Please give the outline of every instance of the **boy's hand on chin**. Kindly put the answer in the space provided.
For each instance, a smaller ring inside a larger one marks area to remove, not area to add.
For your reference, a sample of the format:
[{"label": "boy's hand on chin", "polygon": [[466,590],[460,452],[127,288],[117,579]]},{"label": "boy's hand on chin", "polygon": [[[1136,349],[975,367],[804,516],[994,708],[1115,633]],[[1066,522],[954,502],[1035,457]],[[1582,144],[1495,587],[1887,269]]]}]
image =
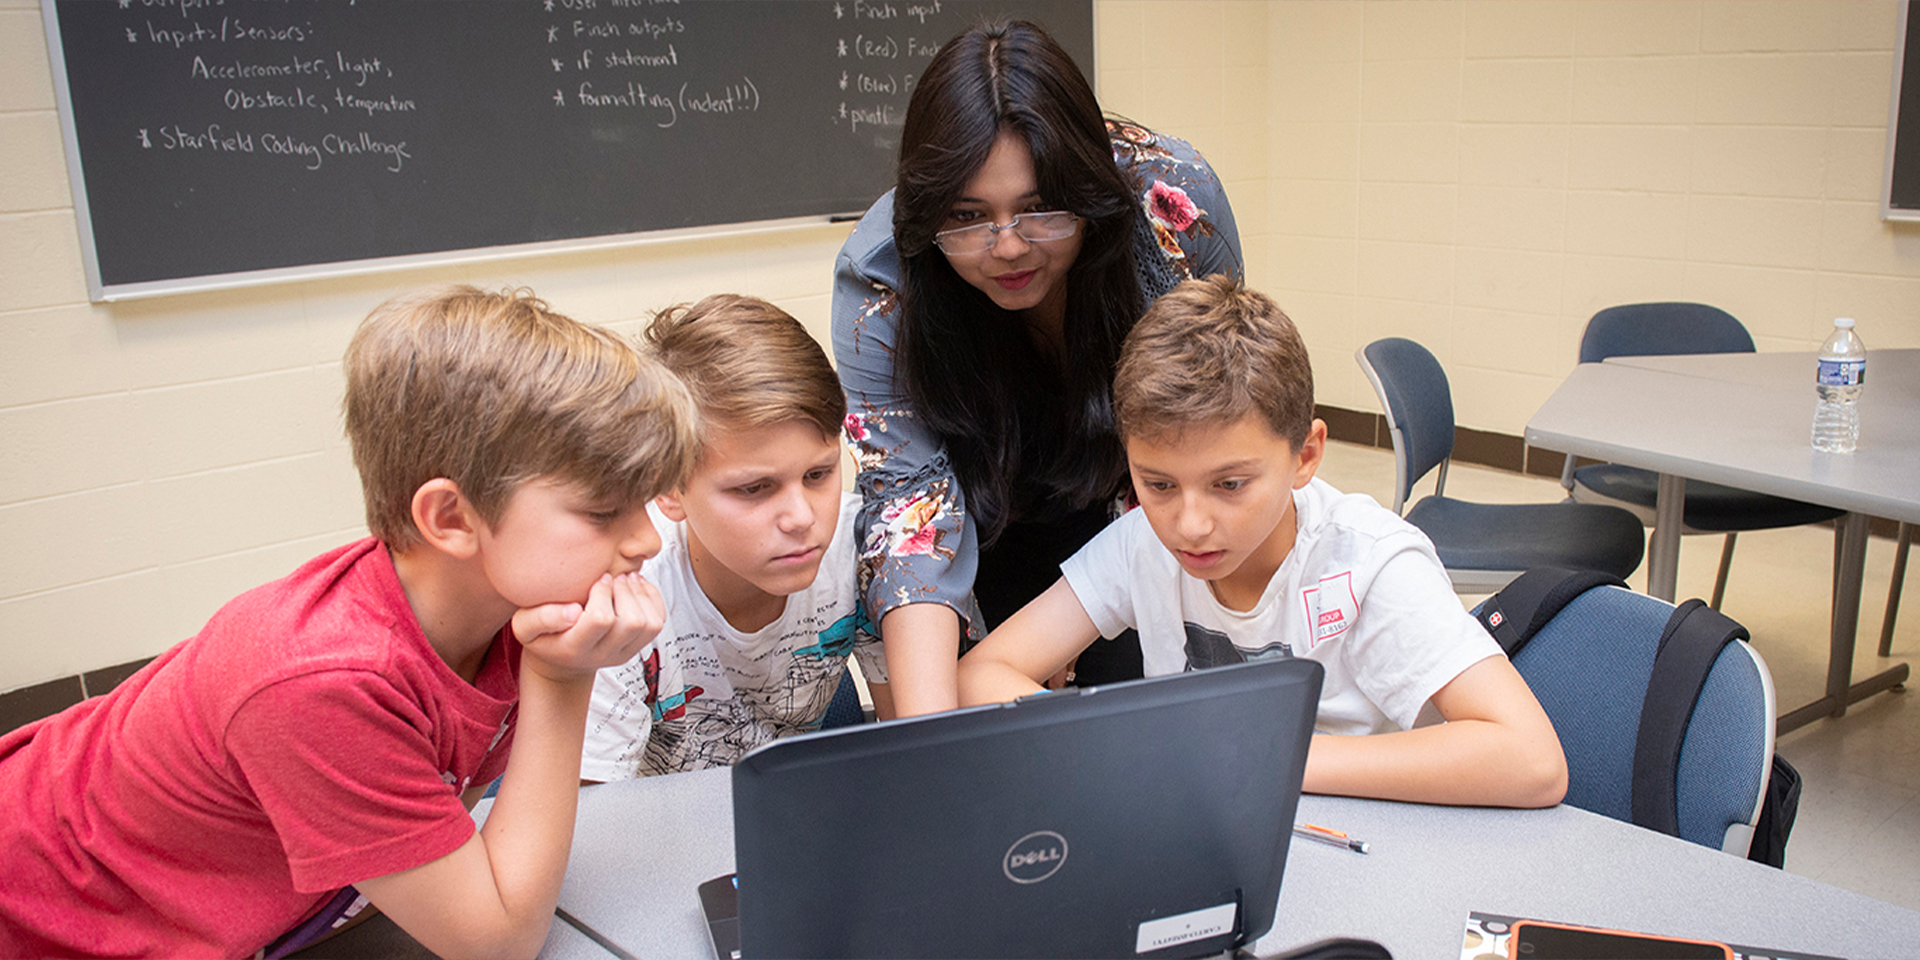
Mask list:
[{"label": "boy's hand on chin", "polygon": [[523,645],[523,667],[555,682],[570,682],[591,677],[598,669],[627,662],[656,637],[665,622],[664,600],[657,589],[636,571],[618,576],[604,575],[592,586],[586,603],[546,604],[517,610],[511,621],[514,633]]}]

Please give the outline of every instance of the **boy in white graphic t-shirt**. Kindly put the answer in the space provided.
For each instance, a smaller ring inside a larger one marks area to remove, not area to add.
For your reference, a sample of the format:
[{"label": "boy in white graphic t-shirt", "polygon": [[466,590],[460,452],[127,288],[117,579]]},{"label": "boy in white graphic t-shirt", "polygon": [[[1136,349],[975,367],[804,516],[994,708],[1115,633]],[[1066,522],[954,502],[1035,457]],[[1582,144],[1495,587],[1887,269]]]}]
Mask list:
[{"label": "boy in white graphic t-shirt", "polygon": [[958,673],[963,704],[991,703],[1035,692],[1093,642],[1133,627],[1139,631],[1148,677],[1265,657],[1301,657],[1319,661],[1327,672],[1304,783],[1307,791],[1437,803],[1550,807],[1566,792],[1566,762],[1552,724],[1496,644],[1461,606],[1429,541],[1418,530],[1364,495],[1344,495],[1314,476],[1325,452],[1326,424],[1313,418],[1312,376],[1305,348],[1291,322],[1269,298],[1218,276],[1183,283],[1154,304],[1126,340],[1116,377],[1113,403],[1140,508],[1121,517],[1062,565],[1063,579],[1002,624],[962,660]]},{"label": "boy in white graphic t-shirt", "polygon": [[592,695],[581,767],[582,780],[605,781],[729,765],[766,741],[818,728],[852,653],[884,705],[886,673],[879,640],[856,604],[853,522],[860,500],[842,492],[840,432],[846,412],[844,394],[822,349],[795,319],[765,301],[743,296],[717,295],[658,314],[645,334],[662,362],[688,384],[701,418],[701,450],[687,481],[652,504],[663,546],[642,568],[665,600],[666,622],[656,640],[624,665],[600,670]]}]

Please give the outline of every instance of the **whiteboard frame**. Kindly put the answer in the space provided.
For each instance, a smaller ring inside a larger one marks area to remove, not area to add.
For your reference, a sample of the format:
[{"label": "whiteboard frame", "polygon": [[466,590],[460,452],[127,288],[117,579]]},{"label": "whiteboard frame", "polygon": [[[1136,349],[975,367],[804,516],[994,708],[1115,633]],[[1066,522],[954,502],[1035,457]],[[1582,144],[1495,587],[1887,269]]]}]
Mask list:
[{"label": "whiteboard frame", "polygon": [[102,280],[81,159],[55,0],[40,0],[41,10],[89,299],[93,302],[113,302],[438,267],[457,266],[503,260],[666,244],[693,240],[783,233],[857,219],[864,211],[670,229],[413,254],[132,283],[106,284]]},{"label": "whiteboard frame", "polygon": [[[1920,209],[1896,208],[1892,206],[1893,173],[1900,112],[1911,0],[1900,0],[1900,9],[1894,47],[1894,56],[1882,187],[1880,199],[1880,217],[1882,221],[1920,222]],[[1920,110],[1920,103],[1914,107]]]}]

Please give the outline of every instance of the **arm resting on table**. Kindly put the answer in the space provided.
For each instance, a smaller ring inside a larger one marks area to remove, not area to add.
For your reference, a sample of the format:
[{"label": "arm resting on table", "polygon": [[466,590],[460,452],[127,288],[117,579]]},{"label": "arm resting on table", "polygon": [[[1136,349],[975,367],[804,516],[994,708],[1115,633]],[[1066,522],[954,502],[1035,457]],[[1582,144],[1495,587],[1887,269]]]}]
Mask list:
[{"label": "arm resting on table", "polygon": [[[1304,787],[1309,792],[1439,804],[1546,808],[1560,802],[1567,788],[1567,767],[1557,733],[1525,683],[1505,657],[1496,655],[1474,663],[1430,698],[1447,722],[1405,731],[1359,736],[1315,735],[1309,755]],[[1486,771],[1488,775],[1468,776],[1462,771]]]},{"label": "arm resting on table", "polygon": [[664,621],[664,602],[653,585],[634,573],[596,583],[585,606],[557,604],[521,610],[513,616],[513,632],[522,642],[517,728],[501,786],[483,827],[452,852],[418,866],[357,882],[356,887],[383,913],[436,955],[450,957],[533,956],[542,948],[550,929],[574,834],[585,721],[597,669],[626,662],[657,635]]}]

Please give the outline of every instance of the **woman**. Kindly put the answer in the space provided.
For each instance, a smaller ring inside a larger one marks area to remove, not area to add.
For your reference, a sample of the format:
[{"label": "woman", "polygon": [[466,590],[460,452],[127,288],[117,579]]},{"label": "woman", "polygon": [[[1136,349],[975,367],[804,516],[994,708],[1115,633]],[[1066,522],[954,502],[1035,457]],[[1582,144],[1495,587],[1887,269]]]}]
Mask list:
[{"label": "woman", "polygon": [[[1091,89],[1064,50],[1035,24],[1015,20],[972,28],[943,46],[922,75],[904,121],[897,185],[867,212],[837,256],[833,312],[835,357],[850,408],[848,428],[859,458],[861,591],[885,644],[893,700],[879,711],[910,715],[955,707],[955,665],[963,634],[976,639],[1059,578],[1058,565],[1115,516],[1129,490],[1125,462],[1112,422],[1109,391],[1120,344],[1149,303],[1187,277],[1242,272],[1237,232],[1218,179],[1191,146],[1123,121],[1105,121]],[[1061,681],[1102,682],[1140,675],[1137,637],[1092,647]]]}]

